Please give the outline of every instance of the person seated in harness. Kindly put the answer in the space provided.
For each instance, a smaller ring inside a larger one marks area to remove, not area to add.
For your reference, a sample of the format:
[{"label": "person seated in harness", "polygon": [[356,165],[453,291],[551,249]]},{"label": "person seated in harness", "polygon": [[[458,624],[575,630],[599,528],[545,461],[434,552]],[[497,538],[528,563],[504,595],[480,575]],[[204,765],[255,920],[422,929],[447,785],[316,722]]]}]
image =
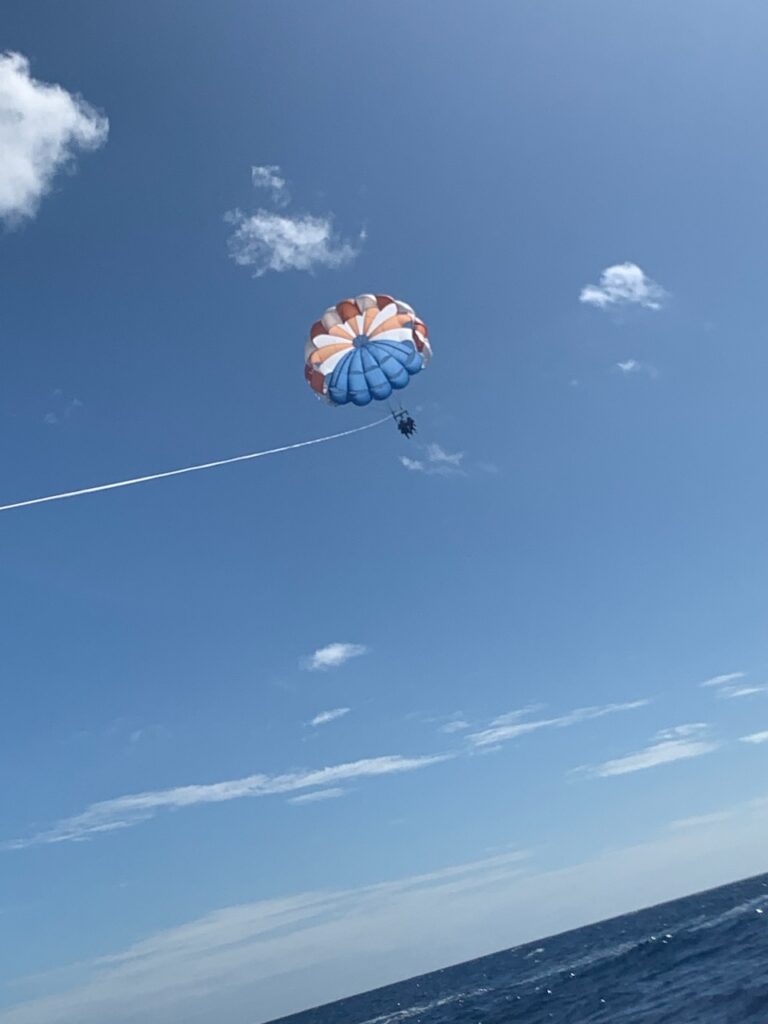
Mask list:
[{"label": "person seated in harness", "polygon": [[406,438],[410,438],[415,432],[416,428],[414,419],[405,411],[396,415],[396,420],[398,429]]}]

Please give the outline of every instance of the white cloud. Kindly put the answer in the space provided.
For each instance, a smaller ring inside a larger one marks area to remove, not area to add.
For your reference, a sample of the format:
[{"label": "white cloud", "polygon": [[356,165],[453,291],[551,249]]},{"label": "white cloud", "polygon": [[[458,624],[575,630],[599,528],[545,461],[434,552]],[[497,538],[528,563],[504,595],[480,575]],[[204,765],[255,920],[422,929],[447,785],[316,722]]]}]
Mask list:
[{"label": "white cloud", "polygon": [[[367,233],[363,230],[355,241],[343,239],[335,232],[332,215],[316,216],[304,213],[290,214],[260,209],[250,215],[236,209],[225,214],[225,221],[235,228],[228,240],[229,255],[238,265],[252,268],[255,277],[260,277],[270,271],[279,272],[294,270],[311,272],[320,267],[338,268],[352,261],[359,253]],[[250,168],[253,187],[268,191],[273,204],[279,207],[286,207],[290,200],[287,183],[280,167],[276,165],[263,165]]]},{"label": "white cloud", "polygon": [[659,731],[654,738],[658,740],[674,740],[682,738],[688,738],[692,736],[698,736],[707,731],[708,727],[707,723],[701,723],[700,722],[683,724],[665,729]]},{"label": "white cloud", "polygon": [[302,661],[302,666],[311,671],[323,671],[342,666],[351,659],[368,653],[368,648],[364,645],[349,643],[335,642],[316,650],[313,654]]},{"label": "white cloud", "polygon": [[754,686],[725,686],[720,688],[717,692],[717,696],[722,699],[735,699],[767,692],[768,686],[762,685]]},{"label": "white cloud", "polygon": [[733,813],[732,811],[719,811],[675,820],[670,823],[669,828],[674,830],[700,828],[715,824],[718,824],[731,818]]},{"label": "white cloud", "polygon": [[668,824],[668,828],[673,831],[682,830],[704,829],[714,826],[720,826],[725,821],[733,822],[738,820],[740,816],[747,814],[757,816],[765,815],[768,811],[768,797],[757,797],[731,806],[710,812],[674,820]]},{"label": "white cloud", "polygon": [[546,728],[563,728],[616,713],[646,707],[650,701],[643,699],[630,702],[610,704],[601,706],[579,708],[558,717],[526,720],[526,716],[536,709],[528,708],[514,711],[498,717],[491,722],[488,728],[469,736],[469,740],[472,745],[479,748],[488,747],[495,747],[500,743]]},{"label": "white cloud", "polygon": [[622,376],[632,376],[643,375],[653,379],[658,376],[658,372],[656,368],[650,364],[633,359],[629,359],[625,361],[620,361],[615,364],[615,369],[619,371]]},{"label": "white cloud", "polygon": [[764,685],[744,684],[739,683],[745,676],[745,672],[733,672],[715,676],[700,683],[700,687],[715,688],[717,698],[726,699],[736,699],[767,692],[768,686]]},{"label": "white cloud", "polygon": [[580,293],[580,301],[602,309],[617,305],[636,305],[655,310],[659,310],[667,293],[657,283],[646,276],[639,266],[629,262],[608,267],[602,272],[599,285],[586,285]]},{"label": "white cloud", "polygon": [[364,231],[354,243],[339,237],[334,231],[332,218],[307,215],[286,216],[261,209],[250,216],[236,210],[227,214],[225,219],[236,228],[228,242],[230,256],[238,265],[252,268],[256,277],[260,277],[270,271],[279,272],[294,270],[310,272],[320,267],[337,268],[349,263],[358,255],[365,236]]},{"label": "white cloud", "polygon": [[490,724],[493,726],[504,726],[512,724],[539,711],[543,710],[544,705],[540,704],[530,704],[523,708],[517,709],[511,711],[495,717]]},{"label": "white cloud", "polygon": [[0,218],[10,224],[34,216],[43,197],[49,192],[56,173],[64,168],[73,166],[77,151],[95,150],[105,142],[108,134],[108,121],[81,98],[60,86],[41,82],[31,77],[29,61],[18,53],[0,54],[0,171]]},{"label": "white cloud", "polygon": [[444,450],[440,445],[433,443],[426,446],[424,459],[413,459],[406,456],[400,456],[400,462],[407,470],[424,473],[428,475],[459,475],[463,473],[462,464],[464,457],[464,452],[451,453]]},{"label": "white cloud", "polygon": [[446,734],[453,734],[470,728],[470,723],[460,719],[455,719],[444,724],[440,727],[440,731]]},{"label": "white cloud", "polygon": [[741,737],[741,742],[753,744],[760,744],[768,742],[768,731],[761,731]]},{"label": "white cloud", "polygon": [[290,798],[288,802],[292,804],[302,804],[320,802],[341,797],[346,794],[346,790],[340,787],[335,787],[315,791]]},{"label": "white cloud", "polygon": [[191,785],[124,796],[92,804],[82,813],[55,823],[51,828],[32,836],[0,843],[0,849],[17,850],[33,846],[85,840],[97,834],[128,828],[152,818],[163,810],[180,809],[202,804],[218,803],[249,797],[262,797],[318,788],[326,788],[340,782],[409,772],[443,762],[453,755],[438,755],[407,757],[389,755],[316,769],[271,776],[259,774],[212,784]]},{"label": "white cloud", "polygon": [[448,453],[439,444],[433,443],[427,446],[427,455],[430,462],[437,464],[443,464],[456,467],[460,466],[463,458],[463,453]]},{"label": "white cloud", "polygon": [[663,730],[654,737],[654,742],[642,750],[592,766],[584,766],[574,770],[574,774],[605,778],[632,773],[675,762],[705,755],[718,749],[719,744],[707,737],[707,726],[702,723],[692,723]]},{"label": "white cloud", "polygon": [[0,1024],[133,1024],[137,1020],[171,1024],[192,1018],[226,1024],[266,1021],[401,979],[701,890],[764,871],[768,801],[754,802],[728,811],[731,822],[726,830],[716,821],[697,828],[667,829],[637,845],[609,849],[585,861],[539,870],[519,853],[495,857],[348,890],[306,892],[287,897],[227,907],[149,936],[118,952],[14,984],[24,1001],[0,1011]]},{"label": "white cloud", "polygon": [[55,425],[65,420],[68,420],[84,408],[84,403],[79,399],[75,397],[68,399],[60,389],[56,389],[53,393],[53,402],[55,409],[49,410],[43,418],[43,422],[48,425]]},{"label": "white cloud", "polygon": [[311,720],[310,725],[314,727],[329,723],[346,715],[352,710],[347,707],[341,707],[319,713]]},{"label": "white cloud", "polygon": [[[227,907],[174,928],[159,932],[119,952],[18,982],[40,987],[46,994],[0,1012],[1,1024],[101,1024],[106,1020],[118,1024],[141,1019],[164,1024],[195,1018],[230,1024],[245,1020],[270,1020],[286,1011],[326,1001],[333,993],[349,994],[351,966],[357,988],[373,987],[377,978],[396,979],[413,953],[422,950],[417,963],[441,964],[453,958],[452,949],[457,940],[466,944],[461,924],[471,922],[470,907],[478,901],[479,924],[485,923],[495,895],[512,885],[517,896],[527,854],[518,851],[354,889],[303,893],[295,896]],[[441,906],[457,919],[449,938],[434,927],[432,910]],[[498,920],[493,935],[482,942],[497,940],[502,931]]]},{"label": "white cloud", "polygon": [[702,687],[716,687],[727,684],[735,680],[744,678],[745,673],[740,671],[715,676],[707,679],[699,684]]},{"label": "white cloud", "polygon": [[283,206],[289,202],[290,198],[286,181],[282,174],[280,167],[276,165],[264,165],[262,166],[252,166],[251,171],[252,183],[254,188],[268,190],[272,200],[276,205]]},{"label": "white cloud", "polygon": [[[59,820],[42,832],[0,843],[0,850],[22,850],[33,846],[84,841],[100,834],[129,828],[151,819],[163,811],[241,799],[340,788],[339,784],[349,781],[414,771],[453,759],[458,756],[458,751],[453,753],[405,757],[398,755],[376,757],[320,768],[274,775],[257,774],[217,783],[190,785],[133,794],[96,802],[77,815]],[[563,727],[618,712],[645,706],[649,702],[643,701],[577,709],[557,718],[526,721],[519,720],[537,709],[531,708],[509,713],[494,720],[488,729],[468,736],[470,747],[486,754],[504,740],[546,727]],[[335,644],[315,652],[310,661],[324,667],[340,664],[353,654],[348,651],[356,645]],[[317,716],[316,723],[338,717],[348,709],[335,709]],[[468,728],[467,722],[455,720],[450,731]],[[363,648],[353,653],[365,653]]]}]

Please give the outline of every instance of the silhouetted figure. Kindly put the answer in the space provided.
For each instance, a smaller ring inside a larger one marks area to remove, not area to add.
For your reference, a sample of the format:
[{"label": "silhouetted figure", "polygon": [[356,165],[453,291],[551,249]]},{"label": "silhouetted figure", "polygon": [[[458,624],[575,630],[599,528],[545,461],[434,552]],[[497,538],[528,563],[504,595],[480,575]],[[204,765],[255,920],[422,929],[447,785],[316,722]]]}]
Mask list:
[{"label": "silhouetted figure", "polygon": [[415,433],[416,429],[415,421],[407,412],[403,411],[403,412],[396,414],[395,417],[399,431],[407,438],[409,438]]}]

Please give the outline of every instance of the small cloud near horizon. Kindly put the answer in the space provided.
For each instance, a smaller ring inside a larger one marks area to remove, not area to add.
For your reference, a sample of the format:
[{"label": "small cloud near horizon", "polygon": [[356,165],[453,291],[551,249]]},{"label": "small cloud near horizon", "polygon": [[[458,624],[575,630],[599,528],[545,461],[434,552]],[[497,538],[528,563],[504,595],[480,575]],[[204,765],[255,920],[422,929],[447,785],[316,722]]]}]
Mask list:
[{"label": "small cloud near horizon", "polygon": [[671,822],[668,827],[672,830],[681,830],[705,827],[709,825],[718,824],[732,817],[733,811],[725,810],[678,819]]}]

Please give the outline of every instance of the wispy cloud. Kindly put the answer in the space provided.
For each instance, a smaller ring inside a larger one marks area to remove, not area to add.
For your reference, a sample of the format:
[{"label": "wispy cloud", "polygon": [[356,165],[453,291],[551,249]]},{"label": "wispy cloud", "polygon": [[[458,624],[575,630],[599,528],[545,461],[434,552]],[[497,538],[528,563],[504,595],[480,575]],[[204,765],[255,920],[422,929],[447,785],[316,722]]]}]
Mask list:
[{"label": "wispy cloud", "polygon": [[318,714],[311,720],[309,724],[314,727],[326,724],[338,719],[348,714],[352,710],[348,707],[340,707],[322,712]]},{"label": "wispy cloud", "polygon": [[746,673],[739,671],[715,676],[703,681],[699,685],[706,688],[712,688],[716,690],[716,696],[721,699],[733,699],[746,697],[768,691],[768,686],[764,685],[746,684],[737,681],[745,679]]},{"label": "wispy cloud", "polygon": [[741,742],[758,745],[768,742],[768,730],[766,731],[762,731],[746,735],[740,738]]},{"label": "wispy cloud", "polygon": [[[358,255],[365,238],[365,230],[354,240],[344,239],[335,232],[332,215],[318,216],[305,213],[287,214],[261,208],[250,215],[236,209],[225,214],[225,221],[235,228],[228,241],[229,254],[235,263],[252,269],[255,277],[260,277],[269,272],[283,272],[293,270],[311,272],[318,268],[337,268],[349,263]],[[251,173],[254,188],[266,190],[275,206],[285,208],[290,200],[286,179],[278,165],[252,166]]]},{"label": "wispy cloud", "polygon": [[0,164],[0,219],[10,224],[34,216],[43,197],[49,192],[56,173],[63,168],[72,166],[78,151],[94,150],[105,143],[108,133],[108,121],[80,97],[70,93],[59,85],[44,83],[32,78],[28,59],[17,53],[0,54],[0,150],[2,157]]},{"label": "wispy cloud", "polygon": [[346,793],[346,789],[339,787],[334,787],[315,791],[290,798],[288,802],[294,804],[303,804],[321,802],[341,797]]},{"label": "wispy cloud", "polygon": [[[93,803],[80,813],[54,822],[50,827],[28,836],[9,840],[0,844],[2,850],[21,850],[33,846],[85,841],[98,835],[130,828],[153,818],[161,812],[246,798],[286,795],[307,796],[307,801],[329,797],[309,795],[316,792],[343,788],[341,783],[414,771],[457,758],[461,751],[408,757],[393,755],[370,758],[321,768],[273,775],[257,774],[217,783],[190,785],[128,795]],[[475,750],[486,754],[501,742],[525,733],[548,727],[564,727],[618,712],[645,706],[649,702],[643,700],[630,703],[581,708],[555,718],[523,720],[536,711],[535,707],[512,712],[494,719],[489,729],[470,734],[464,752]],[[350,656],[348,648],[356,646],[339,644],[320,649],[312,657],[325,667],[340,664]],[[315,725],[332,720],[348,710],[339,708],[316,715]],[[460,732],[470,726],[462,719],[453,719],[446,732]]]},{"label": "wispy cloud", "polygon": [[718,689],[717,696],[722,699],[735,699],[762,693],[768,692],[768,686],[764,685],[749,685],[745,686],[725,686]]},{"label": "wispy cloud", "polygon": [[124,796],[92,804],[80,814],[58,821],[48,829],[28,837],[15,839],[0,844],[0,849],[19,850],[33,846],[86,840],[98,834],[128,828],[150,819],[165,810],[177,810],[203,804],[219,803],[239,799],[285,794],[312,789],[325,789],[337,783],[415,771],[445,761],[454,755],[441,755],[406,757],[394,755],[365,759],[318,769],[275,775],[258,774],[217,783],[185,786]]},{"label": "wispy cloud", "polygon": [[548,718],[528,719],[534,709],[528,708],[517,710],[498,717],[491,722],[489,727],[481,731],[469,735],[468,739],[472,745],[479,748],[494,746],[530,733],[548,728],[563,728],[617,713],[638,709],[648,705],[650,700],[643,699],[629,702],[579,708],[559,716]]},{"label": "wispy cloud", "polygon": [[652,743],[643,749],[596,765],[582,767],[575,769],[573,774],[604,778],[627,774],[705,755],[718,749],[719,744],[708,737],[708,727],[703,723],[693,723],[677,726],[657,733]]},{"label": "wispy cloud", "polygon": [[637,305],[654,310],[660,309],[666,296],[664,289],[644,273],[640,267],[630,261],[608,267],[602,272],[599,285],[590,284],[583,288],[579,297],[581,302],[603,309],[619,305]]},{"label": "wispy cloud", "polygon": [[286,181],[279,166],[275,165],[263,165],[261,166],[252,166],[251,171],[252,183],[254,188],[267,190],[271,196],[272,202],[279,206],[284,206],[291,200]]},{"label": "wispy cloud", "polygon": [[302,659],[302,667],[310,671],[325,671],[342,666],[351,659],[368,653],[368,649],[365,645],[342,642],[334,642],[318,649],[311,655],[306,658]]},{"label": "wispy cloud", "polygon": [[228,242],[229,254],[233,261],[240,266],[252,268],[255,277],[260,277],[270,271],[281,272],[293,270],[310,272],[318,268],[338,268],[351,262],[359,253],[366,234],[361,233],[354,242],[342,238],[334,230],[332,218],[307,215],[289,216],[261,210],[249,216],[236,209],[226,215],[226,219],[235,229]]},{"label": "wispy cloud", "polygon": [[615,368],[623,376],[629,376],[644,375],[653,378],[658,377],[658,372],[656,368],[647,363],[639,361],[633,358],[625,361],[620,361],[615,364]]},{"label": "wispy cloud", "polygon": [[[510,902],[514,905],[525,895],[526,852],[512,852],[348,890],[310,891],[291,896],[226,907],[189,922],[152,935],[119,952],[80,963],[18,983],[15,990],[38,987],[45,993],[0,1012],[1,1024],[104,1024],[127,1024],[138,1019],[167,1024],[196,1017],[225,1024],[246,1019],[264,1021],[349,993],[350,967],[358,988],[366,988],[399,978],[409,960],[421,970],[440,966],[443,962],[464,959],[478,943],[477,927],[493,915],[492,932],[481,941],[501,946],[500,935],[508,935]],[[473,930],[469,942],[465,925]]]},{"label": "wispy cloud", "polygon": [[713,830],[727,838],[729,832],[724,832],[720,827],[726,821],[734,823],[746,817],[762,822],[768,812],[768,797],[763,796],[740,802],[729,807],[718,809],[714,811],[682,818],[671,821],[668,826],[668,830],[675,831]]},{"label": "wispy cloud", "polygon": [[618,362],[616,365],[619,370],[624,374],[638,373],[642,365],[637,360],[633,359],[630,359],[624,362]]},{"label": "wispy cloud", "polygon": [[470,729],[470,723],[462,719],[455,719],[440,726],[440,732],[447,734],[453,734]]},{"label": "wispy cloud", "polygon": [[672,740],[700,735],[708,730],[709,726],[705,723],[695,722],[697,723],[687,723],[661,730],[656,734],[656,738],[662,740]]},{"label": "wispy cloud", "polygon": [[74,415],[83,409],[84,405],[82,401],[75,397],[66,397],[61,389],[57,389],[53,392],[52,399],[52,404],[53,408],[48,411],[43,418],[43,422],[47,425],[56,425],[71,418]]},{"label": "wispy cloud", "polygon": [[400,457],[401,464],[410,471],[423,473],[429,475],[441,475],[446,476],[463,474],[462,464],[464,457],[464,452],[449,453],[436,443],[425,446],[423,458],[415,459],[405,456]]},{"label": "wispy cloud", "polygon": [[633,846],[613,846],[581,862],[569,861],[566,849],[557,868],[540,870],[521,853],[498,856],[347,890],[305,892],[286,897],[226,907],[147,937],[120,951],[13,985],[21,1001],[0,1012],[0,1024],[133,1024],[137,1019],[169,1024],[194,1017],[219,1024],[266,1021],[350,995],[352,977],[356,991],[366,990],[550,934],[675,898],[764,870],[768,801],[756,802],[730,812],[728,829],[716,822],[696,828],[666,829]]},{"label": "wispy cloud", "polygon": [[739,679],[744,678],[745,672],[739,671],[714,676],[705,680],[698,684],[702,687],[718,687]]},{"label": "wispy cloud", "polygon": [[727,820],[732,816],[733,811],[727,810],[687,817],[670,822],[669,827],[672,830],[679,830],[700,828],[709,826],[715,824],[719,824]]},{"label": "wispy cloud", "polygon": [[445,451],[439,444],[433,443],[427,446],[427,455],[430,462],[455,467],[460,466],[464,456],[462,452],[452,453]]}]

